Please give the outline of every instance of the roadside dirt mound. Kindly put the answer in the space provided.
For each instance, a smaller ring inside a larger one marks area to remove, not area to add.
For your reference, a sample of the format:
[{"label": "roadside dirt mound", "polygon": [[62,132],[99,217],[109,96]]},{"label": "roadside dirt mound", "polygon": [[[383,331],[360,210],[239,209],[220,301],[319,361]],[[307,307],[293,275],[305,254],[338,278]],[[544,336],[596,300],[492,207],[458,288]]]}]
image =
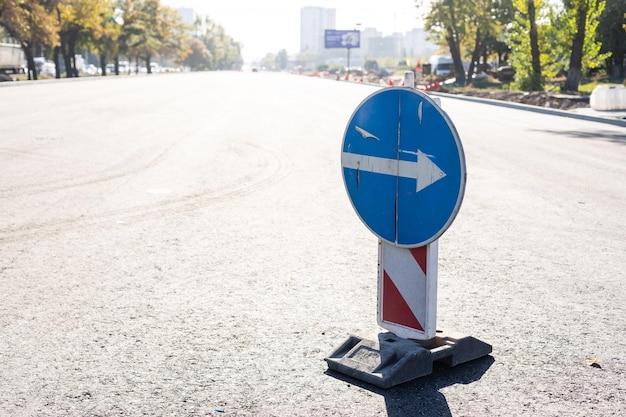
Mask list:
[{"label": "roadside dirt mound", "polygon": [[546,92],[526,92],[473,90],[463,91],[457,90],[449,92],[455,94],[460,94],[485,98],[526,104],[564,110],[589,107],[589,97],[585,96],[557,94]]}]

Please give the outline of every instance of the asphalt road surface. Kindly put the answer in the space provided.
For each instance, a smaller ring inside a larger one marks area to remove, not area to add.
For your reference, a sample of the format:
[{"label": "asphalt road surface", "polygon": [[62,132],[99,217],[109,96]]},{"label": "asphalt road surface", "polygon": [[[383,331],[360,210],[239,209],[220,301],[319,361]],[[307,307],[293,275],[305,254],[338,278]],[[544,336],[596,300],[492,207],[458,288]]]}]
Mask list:
[{"label": "asphalt road surface", "polygon": [[376,335],[377,240],[357,218],[345,192],[340,167],[340,148],[346,124],[354,109],[376,87],[282,74],[218,72],[23,84],[0,88],[0,358],[0,416],[452,416],[623,416],[626,404],[626,128],[446,98],[441,101],[461,136],[467,161],[468,179],[464,201],[456,220],[439,241],[438,327],[468,334],[494,345],[490,356],[453,368],[437,367],[432,375],[384,391],[329,372],[323,359],[351,334]]}]

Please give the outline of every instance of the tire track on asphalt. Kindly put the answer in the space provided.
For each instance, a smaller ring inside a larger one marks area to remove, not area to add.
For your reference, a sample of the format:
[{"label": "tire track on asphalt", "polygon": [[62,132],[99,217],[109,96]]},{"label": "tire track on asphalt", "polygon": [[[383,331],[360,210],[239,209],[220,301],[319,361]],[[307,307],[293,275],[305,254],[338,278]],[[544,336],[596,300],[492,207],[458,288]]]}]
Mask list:
[{"label": "tire track on asphalt", "polygon": [[[49,236],[80,228],[92,227],[104,224],[128,225],[149,219],[193,211],[200,208],[222,203],[248,195],[270,186],[278,182],[289,175],[293,167],[292,161],[283,154],[251,144],[244,144],[249,149],[243,149],[232,146],[230,150],[245,157],[255,157],[251,164],[246,165],[252,168],[244,176],[238,177],[227,183],[215,187],[203,189],[197,192],[167,199],[149,204],[117,210],[113,210],[92,216],[76,216],[35,223],[29,223],[7,228],[0,229],[0,242],[7,243]],[[82,182],[82,185],[89,185],[99,182],[108,181],[119,178],[125,175],[113,175],[96,180]],[[166,150],[150,162],[150,166],[156,165],[166,152]]]},{"label": "tire track on asphalt", "polygon": [[[129,161],[135,160],[140,151],[135,152],[124,160],[113,165],[97,173],[85,176],[77,180],[69,178],[51,181],[6,187],[0,189],[0,198],[9,198],[15,195],[33,195],[46,192],[52,192],[102,183],[138,174],[155,166],[176,146],[178,142],[176,142],[164,149],[147,162],[140,165],[129,165]],[[23,152],[14,150],[13,153],[38,155],[32,152]],[[57,158],[47,157],[49,159],[55,159]]]}]

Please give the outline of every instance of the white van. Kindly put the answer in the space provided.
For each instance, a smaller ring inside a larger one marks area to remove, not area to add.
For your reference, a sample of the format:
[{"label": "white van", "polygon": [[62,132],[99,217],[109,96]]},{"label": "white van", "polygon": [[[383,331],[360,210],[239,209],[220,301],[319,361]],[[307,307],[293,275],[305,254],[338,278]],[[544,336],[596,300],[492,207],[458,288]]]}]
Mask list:
[{"label": "white van", "polygon": [[453,72],[454,72],[454,62],[450,56],[438,55],[434,55],[430,58],[429,62],[431,65],[431,70],[433,75],[440,76],[445,76]]}]

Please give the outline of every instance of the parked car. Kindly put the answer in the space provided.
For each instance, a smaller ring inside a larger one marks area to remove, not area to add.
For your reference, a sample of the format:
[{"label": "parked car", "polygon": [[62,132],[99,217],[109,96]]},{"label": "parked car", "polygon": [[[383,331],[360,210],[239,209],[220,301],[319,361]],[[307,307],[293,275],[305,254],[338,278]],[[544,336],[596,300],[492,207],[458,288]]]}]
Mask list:
[{"label": "parked car", "polygon": [[119,73],[122,74],[126,74],[128,73],[130,69],[130,65],[129,61],[119,61]]},{"label": "parked car", "polygon": [[56,66],[54,62],[49,60],[46,60],[45,57],[35,57],[34,60],[37,72],[40,75],[52,77],[56,76]]},{"label": "parked car", "polygon": [[508,66],[501,66],[496,69],[496,76],[500,81],[505,82],[510,82],[514,80],[515,78],[516,71],[514,67],[510,66],[506,65]]}]

